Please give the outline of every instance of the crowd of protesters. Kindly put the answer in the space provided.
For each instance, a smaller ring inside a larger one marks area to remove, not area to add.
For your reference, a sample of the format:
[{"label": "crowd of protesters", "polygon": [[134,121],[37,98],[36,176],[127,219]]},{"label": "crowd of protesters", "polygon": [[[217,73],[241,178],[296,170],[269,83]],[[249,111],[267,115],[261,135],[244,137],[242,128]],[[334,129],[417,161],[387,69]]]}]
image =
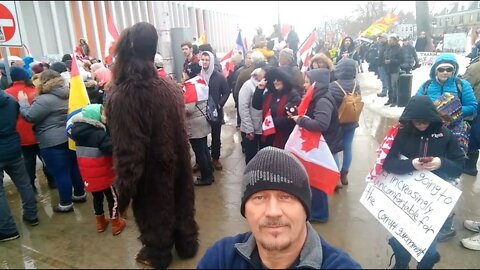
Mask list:
[{"label": "crowd of protesters", "polygon": [[[222,127],[224,123],[224,107],[232,92],[237,114],[236,125],[241,134],[241,145],[247,167],[263,148],[284,148],[295,126],[322,133],[340,172],[340,178],[335,189],[339,193],[349,182],[348,175],[354,153],[352,145],[358,122],[340,123],[338,113],[346,91],[361,95],[361,87],[356,77],[359,72],[363,72],[362,61],[367,60],[370,71],[378,75],[383,87],[378,97],[388,96],[387,106],[398,106],[398,80],[401,73],[409,73],[420,65],[415,48],[407,38],[400,39],[397,35],[381,35],[369,46],[350,37],[343,38],[339,46],[318,40],[307,69],[303,71],[297,64],[298,36],[293,35],[284,43],[273,48],[259,28],[254,39],[254,48],[243,53],[238,51],[232,57],[233,69],[226,74],[211,44],[195,45],[186,40],[179,48],[185,56],[182,79],[175,84],[164,68],[161,54],[153,55],[138,48],[136,53],[145,63],[152,62],[152,67],[133,66],[131,72],[144,77],[153,68],[156,76],[148,78],[159,89],[168,88],[175,92],[168,98],[177,98],[188,85],[199,84],[208,91],[208,99],[185,104],[180,123],[194,155],[191,171],[201,173],[190,182],[196,186],[209,186],[215,183],[214,170],[222,170],[221,155]],[[131,172],[114,165],[114,158],[122,142],[117,132],[111,139],[108,124],[112,116],[114,128],[119,129],[121,121],[112,108],[121,103],[118,95],[126,95],[130,90],[124,72],[90,57],[88,46],[83,39],[77,49],[76,61],[80,62],[79,72],[88,94],[91,104],[82,109],[82,118],[76,119],[71,136],[77,144],[77,152],[69,149],[66,128],[72,55],[66,53],[60,62],[38,63],[27,57],[22,61],[13,62],[10,71],[12,85],[5,81],[5,69],[1,67],[0,94],[0,169],[12,177],[22,200],[23,220],[31,226],[39,225],[35,195],[37,191],[36,174],[36,159],[40,158],[49,187],[58,191],[59,202],[52,208],[55,213],[72,213],[75,204],[87,202],[87,192],[92,192],[97,232],[103,232],[110,221],[112,225],[112,234],[117,235],[125,228],[124,211],[130,202],[125,200],[125,178],[118,192],[114,183],[115,174],[121,173],[137,177],[137,171]],[[456,81],[458,66],[456,59],[443,56],[432,66],[429,82],[425,82],[416,94],[428,96],[422,109],[432,107],[444,90],[459,98],[463,113],[461,121],[474,123],[478,103],[468,80],[463,80],[460,94]],[[470,161],[470,171],[476,175],[477,150],[461,139],[477,129],[457,130],[451,126],[445,126],[453,133],[451,151],[442,149],[438,155],[452,154],[453,150],[464,154],[459,157],[455,156],[457,170],[465,158]],[[309,223],[325,223],[330,219],[327,193],[310,186],[311,195],[308,199]],[[4,195],[0,199],[0,241],[14,240],[20,236]],[[167,267],[171,258],[150,246],[150,240],[142,238],[145,244],[136,260],[148,265]],[[414,134],[420,124],[427,122],[438,129],[442,122],[438,117],[416,119],[406,112],[401,120]],[[450,215],[437,241],[442,241],[452,237],[453,215]],[[309,89],[314,96],[304,115],[298,115],[296,111]],[[431,268],[439,259],[435,241],[427,266]],[[191,229],[192,250],[198,248],[198,229]],[[133,57],[120,48],[120,61],[124,66]],[[401,173],[423,168],[419,165],[416,154],[411,156],[413,166]],[[273,122],[275,133],[266,133],[264,127],[269,118]],[[397,167],[390,165],[398,161],[390,156],[385,170],[395,171]],[[107,199],[110,218],[104,218],[103,198]],[[390,244],[398,256],[405,251],[391,240]],[[113,82],[111,69],[123,84],[124,90]],[[149,233],[148,224],[137,221],[142,233]],[[143,214],[136,202],[143,199],[133,198],[134,212]],[[474,220],[468,220],[464,226],[479,229]],[[461,243],[471,247],[479,235]],[[444,169],[439,163],[439,156],[431,170]],[[152,136],[153,128],[145,127],[145,137]],[[149,252],[160,252],[158,262]],[[460,176],[456,171],[447,177],[455,178]],[[109,104],[111,87],[116,88]],[[404,255],[402,265],[410,262]],[[135,29],[149,28],[142,24]],[[117,196],[124,199],[119,205]],[[198,226],[191,219],[193,227]]]}]

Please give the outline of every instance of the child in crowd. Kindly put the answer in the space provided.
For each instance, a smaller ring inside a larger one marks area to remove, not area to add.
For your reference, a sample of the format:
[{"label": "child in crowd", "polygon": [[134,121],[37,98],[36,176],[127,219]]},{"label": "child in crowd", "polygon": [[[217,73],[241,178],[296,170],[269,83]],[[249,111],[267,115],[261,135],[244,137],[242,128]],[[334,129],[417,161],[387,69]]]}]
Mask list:
[{"label": "child in crowd", "polygon": [[75,141],[78,163],[81,174],[85,182],[85,190],[92,193],[94,201],[94,208],[97,224],[97,230],[99,233],[105,231],[109,221],[104,217],[103,202],[105,196],[107,200],[110,216],[110,220],[112,224],[112,235],[119,235],[126,226],[125,220],[120,217],[117,208],[117,194],[112,184],[115,176],[113,169],[112,152],[112,144],[106,126],[106,120],[105,111],[102,104],[90,104],[82,109],[82,116],[73,120],[73,126],[71,132],[71,137]]}]

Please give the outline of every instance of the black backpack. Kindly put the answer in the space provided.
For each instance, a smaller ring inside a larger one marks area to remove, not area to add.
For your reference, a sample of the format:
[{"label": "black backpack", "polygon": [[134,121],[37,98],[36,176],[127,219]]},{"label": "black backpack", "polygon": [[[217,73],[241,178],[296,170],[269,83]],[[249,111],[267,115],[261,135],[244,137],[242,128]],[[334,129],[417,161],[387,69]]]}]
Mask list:
[{"label": "black backpack", "polygon": [[[462,93],[463,89],[462,82],[460,78],[455,78],[455,82],[457,89],[458,96],[461,101],[462,99]],[[429,86],[432,82],[431,78],[424,83],[422,95],[427,95],[427,90]]]}]

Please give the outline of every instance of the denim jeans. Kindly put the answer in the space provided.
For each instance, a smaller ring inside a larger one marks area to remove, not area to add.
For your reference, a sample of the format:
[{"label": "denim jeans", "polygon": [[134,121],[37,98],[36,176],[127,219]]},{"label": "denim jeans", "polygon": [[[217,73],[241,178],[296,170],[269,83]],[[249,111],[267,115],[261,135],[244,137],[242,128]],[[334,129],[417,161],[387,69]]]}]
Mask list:
[{"label": "denim jeans", "polygon": [[16,187],[20,195],[22,202],[23,214],[24,218],[31,220],[37,218],[37,208],[36,201],[33,189],[30,183],[30,179],[26,170],[24,161],[21,155],[19,157],[13,160],[0,162],[0,234],[6,235],[15,233],[17,231],[15,222],[12,216],[5,194],[3,183],[4,171],[9,175]]},{"label": "denim jeans", "polygon": [[388,91],[388,85],[387,76],[385,70],[383,66],[379,66],[378,69],[379,76],[382,83],[382,90],[381,94],[385,94],[386,95]]},{"label": "denim jeans", "polygon": [[72,202],[72,186],[73,188],[73,192],[75,196],[83,196],[85,193],[83,181],[81,177],[77,162],[76,152],[69,149],[67,144],[62,144],[64,145],[46,148],[40,150],[42,156],[49,170],[54,176],[59,194],[61,205],[70,205]]},{"label": "denim jeans", "polygon": [[[408,266],[411,259],[410,253],[393,237],[389,238],[389,243],[395,255],[396,264],[403,266]],[[417,269],[431,269],[436,262],[439,257],[437,250],[437,241],[435,238],[430,246],[421,260],[418,264]]]},{"label": "denim jeans", "polygon": [[328,220],[329,215],[328,202],[328,198],[326,193],[316,188],[311,186],[312,195],[311,206],[310,220],[315,221],[322,221],[324,222]]},{"label": "denim jeans", "polygon": [[352,158],[352,144],[355,132],[355,128],[351,129],[343,129],[343,158],[341,170],[343,171],[347,171],[348,172],[351,164]]},{"label": "denim jeans", "polygon": [[212,171],[212,167],[210,153],[207,144],[207,136],[202,138],[190,139],[190,143],[195,154],[196,161],[200,168],[201,176],[203,182],[211,182],[213,173]]}]

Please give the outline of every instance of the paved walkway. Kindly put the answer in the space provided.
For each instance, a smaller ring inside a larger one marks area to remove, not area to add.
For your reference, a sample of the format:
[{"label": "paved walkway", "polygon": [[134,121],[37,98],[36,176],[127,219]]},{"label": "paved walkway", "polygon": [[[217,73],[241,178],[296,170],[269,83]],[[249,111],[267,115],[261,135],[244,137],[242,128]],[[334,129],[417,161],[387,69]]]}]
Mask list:
[{"label": "paved walkway", "polygon": [[[13,185],[6,183],[6,193],[21,236],[18,240],[0,243],[0,268],[140,268],[144,266],[135,262],[134,257],[141,245],[137,239],[138,233],[131,211],[126,230],[118,236],[112,236],[109,230],[100,234],[96,232],[91,194],[87,203],[75,205],[75,211],[67,214],[52,213],[52,207],[58,200],[57,191],[48,189],[44,176],[39,172],[40,183],[38,201],[40,225],[36,227],[29,227],[21,221],[21,203]],[[387,243],[390,233],[358,202],[366,184],[364,179],[374,162],[376,149],[386,130],[396,119],[384,116],[379,107],[367,105],[355,135],[353,163],[349,175],[350,184],[329,198],[330,220],[325,224],[314,224],[315,229],[330,243],[345,250],[365,268],[387,268],[392,252]],[[195,258],[188,260],[181,260],[175,255],[171,268],[194,268],[206,249],[220,238],[237,234],[247,230],[247,225],[239,210],[241,194],[241,176],[245,165],[240,145],[240,134],[235,127],[235,112],[231,98],[226,107],[226,123],[222,132],[222,149],[221,160],[224,166],[224,170],[215,172],[216,181],[212,186],[196,187],[196,218],[200,228],[200,250]],[[463,193],[456,207],[456,221],[457,237],[439,244],[439,250],[442,257],[436,268],[478,268],[480,261],[478,252],[464,249],[459,242],[461,238],[468,237],[473,234],[462,227],[462,221],[466,218],[480,219],[480,209],[478,205],[480,185],[476,178],[464,175],[459,186]],[[385,102],[380,98],[374,96],[379,84],[371,73],[359,74],[363,94],[375,102]],[[411,268],[417,266],[412,258]]]}]

